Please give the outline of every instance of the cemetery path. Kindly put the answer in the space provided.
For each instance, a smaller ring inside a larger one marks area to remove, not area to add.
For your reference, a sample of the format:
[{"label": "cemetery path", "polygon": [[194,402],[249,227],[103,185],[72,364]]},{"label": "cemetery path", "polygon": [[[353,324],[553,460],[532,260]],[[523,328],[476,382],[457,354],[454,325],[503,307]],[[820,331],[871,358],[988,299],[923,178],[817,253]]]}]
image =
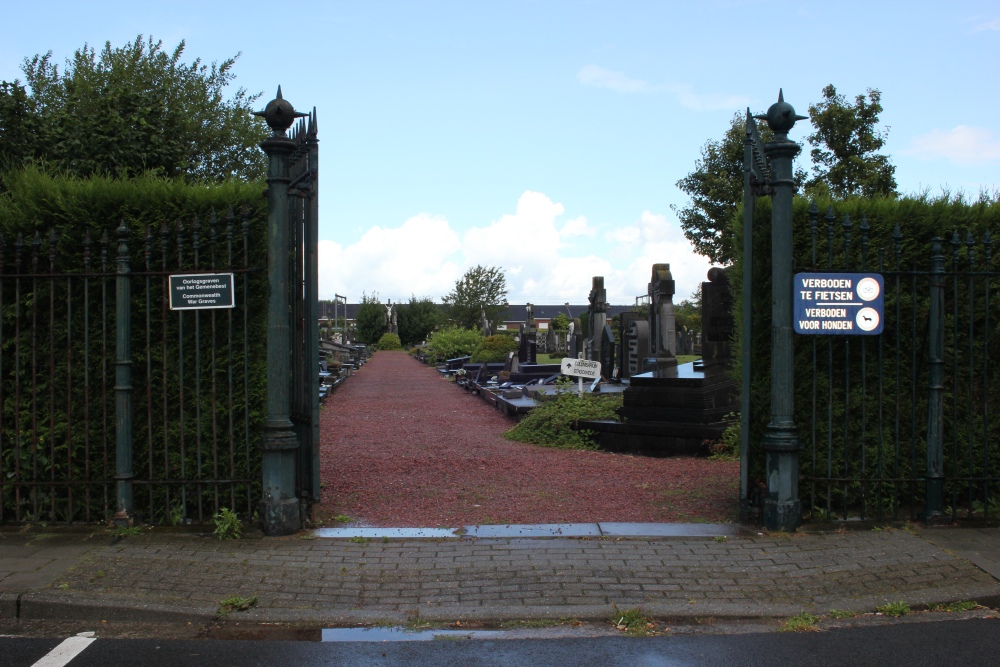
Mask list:
[{"label": "cemetery path", "polygon": [[735,520],[739,463],[687,457],[651,458],[600,452],[549,449],[507,440],[502,436],[514,423],[476,396],[459,388],[404,352],[380,351],[327,400],[321,414],[321,474],[324,500],[315,510],[319,522],[342,513],[367,525],[385,527],[425,527],[499,523],[650,522],[722,522]]}]

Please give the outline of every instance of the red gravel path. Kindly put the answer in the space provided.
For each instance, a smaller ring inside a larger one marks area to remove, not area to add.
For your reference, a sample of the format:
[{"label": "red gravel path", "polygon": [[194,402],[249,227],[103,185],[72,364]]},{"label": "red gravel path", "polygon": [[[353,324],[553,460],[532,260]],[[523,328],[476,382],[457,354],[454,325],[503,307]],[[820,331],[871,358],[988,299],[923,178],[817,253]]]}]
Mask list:
[{"label": "red gravel path", "polygon": [[558,523],[607,521],[652,522],[730,521],[735,517],[739,464],[690,457],[650,458],[599,452],[556,450],[505,440],[502,435],[514,422],[476,397],[442,378],[433,367],[425,366],[403,352],[380,351],[328,399],[321,413],[321,473],[324,497],[316,519],[343,514],[377,527],[425,527],[496,523]]}]

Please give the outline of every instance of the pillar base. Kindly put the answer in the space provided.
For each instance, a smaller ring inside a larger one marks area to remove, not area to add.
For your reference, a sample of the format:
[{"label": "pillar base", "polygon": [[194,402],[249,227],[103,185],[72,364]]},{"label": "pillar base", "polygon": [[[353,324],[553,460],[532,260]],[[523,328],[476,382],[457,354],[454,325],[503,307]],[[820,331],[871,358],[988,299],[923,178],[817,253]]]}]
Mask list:
[{"label": "pillar base", "polygon": [[301,505],[298,499],[293,498],[284,500],[263,500],[259,505],[259,515],[262,532],[267,536],[282,536],[294,534],[301,529]]},{"label": "pillar base", "polygon": [[763,518],[764,527],[769,531],[792,532],[801,524],[802,510],[801,500],[795,500],[777,501],[768,499],[764,501]]}]

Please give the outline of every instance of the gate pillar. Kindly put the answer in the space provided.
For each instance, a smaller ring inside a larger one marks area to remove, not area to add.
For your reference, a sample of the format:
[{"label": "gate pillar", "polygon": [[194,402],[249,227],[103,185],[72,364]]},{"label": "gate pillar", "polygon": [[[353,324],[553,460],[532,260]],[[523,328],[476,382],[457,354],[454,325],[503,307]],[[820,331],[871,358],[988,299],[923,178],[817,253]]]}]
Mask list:
[{"label": "gate pillar", "polygon": [[268,271],[269,285],[267,351],[267,419],[262,441],[263,495],[259,509],[262,531],[269,536],[287,535],[299,531],[302,521],[300,500],[296,497],[296,463],[298,455],[299,441],[290,418],[290,366],[291,344],[289,321],[289,209],[288,201],[289,158],[296,145],[285,132],[301,114],[297,114],[290,103],[283,99],[279,86],[276,98],[256,115],[264,116],[273,134],[260,145],[268,157],[267,189],[268,207]]},{"label": "gate pillar", "polygon": [[794,373],[792,311],[792,239],[792,200],[796,186],[793,177],[793,160],[800,150],[800,146],[786,137],[796,121],[807,118],[795,114],[794,108],[783,100],[783,94],[779,91],[779,101],[771,106],[763,118],[776,137],[764,147],[772,168],[772,307],[772,328],[770,418],[762,441],[766,457],[767,492],[763,510],[763,523],[768,530],[793,531],[801,522],[801,502],[798,496],[799,452],[802,448],[794,421]]}]

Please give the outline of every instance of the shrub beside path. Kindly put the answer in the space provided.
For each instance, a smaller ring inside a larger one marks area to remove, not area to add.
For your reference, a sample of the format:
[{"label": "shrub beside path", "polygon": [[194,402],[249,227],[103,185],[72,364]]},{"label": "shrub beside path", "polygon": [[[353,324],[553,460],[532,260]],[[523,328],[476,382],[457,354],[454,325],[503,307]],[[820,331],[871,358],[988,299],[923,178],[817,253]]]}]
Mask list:
[{"label": "shrub beside path", "polygon": [[378,351],[364,367],[329,398],[321,412],[321,478],[325,488],[317,519],[343,514],[375,527],[425,527],[499,523],[650,522],[723,522],[735,520],[739,463],[686,457],[652,458],[601,452],[550,449],[506,440],[503,435],[515,422],[402,351]]}]

